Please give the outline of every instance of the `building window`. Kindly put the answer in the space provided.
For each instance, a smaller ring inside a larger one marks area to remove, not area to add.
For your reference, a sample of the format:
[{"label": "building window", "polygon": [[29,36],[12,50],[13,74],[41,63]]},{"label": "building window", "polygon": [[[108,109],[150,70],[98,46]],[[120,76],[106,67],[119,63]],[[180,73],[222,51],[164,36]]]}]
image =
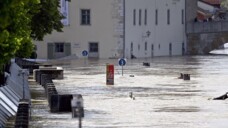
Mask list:
[{"label": "building window", "polygon": [[169,43],[169,55],[172,56],[172,43]]},{"label": "building window", "polygon": [[184,24],[184,9],[182,9],[182,18],[181,21],[182,19],[182,24]]},{"label": "building window", "polygon": [[131,42],[131,52],[133,52],[133,42]]},{"label": "building window", "polygon": [[169,26],[170,22],[170,9],[168,9],[167,12],[167,23]]},{"label": "building window", "polygon": [[147,42],[145,42],[145,51],[147,51]]},{"label": "building window", "polygon": [[140,8],[139,13],[139,26],[141,26],[141,14],[142,12]]},{"label": "building window", "polygon": [[89,43],[89,52],[98,52],[98,43]]},{"label": "building window", "polygon": [[90,14],[90,10],[88,9],[81,9],[81,25],[90,25],[91,24],[90,21],[91,23],[90,17],[91,19]]},{"label": "building window", "polygon": [[160,51],[160,45],[159,43],[158,48]]},{"label": "building window", "polygon": [[134,8],[133,13],[133,24],[135,27],[136,23],[136,10]]},{"label": "building window", "polygon": [[140,51],[140,44],[138,44],[138,51]]},{"label": "building window", "polygon": [[145,13],[144,16],[145,14],[144,19],[144,24],[147,25],[147,9],[145,9]]},{"label": "building window", "polygon": [[186,54],[185,53],[185,45],[183,41],[182,46],[182,55]]},{"label": "building window", "polygon": [[158,9],[156,9],[155,14],[155,24],[158,25]]},{"label": "building window", "polygon": [[55,52],[59,53],[63,53],[64,51],[64,43],[55,43]]}]

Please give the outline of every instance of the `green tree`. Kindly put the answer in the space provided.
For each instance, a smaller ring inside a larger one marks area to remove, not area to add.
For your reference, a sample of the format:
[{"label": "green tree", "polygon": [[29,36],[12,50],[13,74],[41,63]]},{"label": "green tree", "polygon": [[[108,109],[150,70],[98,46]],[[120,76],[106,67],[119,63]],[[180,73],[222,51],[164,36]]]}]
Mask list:
[{"label": "green tree", "polygon": [[31,8],[28,6],[38,4],[39,0],[0,0],[0,67],[1,67],[6,63],[13,57],[14,57],[17,50],[19,50],[23,40],[27,40],[27,41],[31,42],[30,33],[31,33],[31,29],[30,25],[32,16],[27,12],[29,12]]},{"label": "green tree", "polygon": [[0,0],[0,72],[2,67],[6,63],[12,58],[16,56],[21,57],[28,57],[33,51],[33,45],[32,40],[43,40],[44,36],[51,33],[54,30],[61,32],[63,27],[61,20],[63,18],[62,14],[58,11],[59,5],[59,0]]},{"label": "green tree", "polygon": [[222,0],[221,5],[223,8],[228,9],[228,0]]},{"label": "green tree", "polygon": [[58,9],[60,6],[59,0],[40,0],[39,9],[40,7],[39,13],[37,13],[32,17],[32,21],[31,25],[32,29],[31,37],[35,40],[43,40],[44,36],[48,34],[51,34],[53,30],[56,30],[58,32],[62,32],[63,25],[61,21],[64,17],[63,16]]}]

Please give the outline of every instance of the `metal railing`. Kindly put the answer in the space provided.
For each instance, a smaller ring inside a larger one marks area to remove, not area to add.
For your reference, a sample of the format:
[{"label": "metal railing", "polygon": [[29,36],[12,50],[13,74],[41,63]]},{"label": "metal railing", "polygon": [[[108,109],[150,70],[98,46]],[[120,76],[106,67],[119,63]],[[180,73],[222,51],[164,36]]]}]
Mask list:
[{"label": "metal railing", "polygon": [[228,21],[210,21],[206,22],[188,22],[186,26],[186,33],[189,34],[194,33],[192,34],[197,33],[215,33],[224,32],[228,32]]}]

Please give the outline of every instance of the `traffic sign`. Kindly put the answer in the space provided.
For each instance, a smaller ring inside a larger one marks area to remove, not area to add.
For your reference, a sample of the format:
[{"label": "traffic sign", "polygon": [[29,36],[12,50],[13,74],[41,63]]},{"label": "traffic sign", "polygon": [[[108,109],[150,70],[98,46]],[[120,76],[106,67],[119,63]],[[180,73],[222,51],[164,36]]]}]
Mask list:
[{"label": "traffic sign", "polygon": [[119,59],[119,65],[121,66],[125,66],[126,64],[126,60],[124,58],[120,58],[122,59]]},{"label": "traffic sign", "polygon": [[88,56],[88,51],[84,50],[82,52],[83,57],[84,56]]}]

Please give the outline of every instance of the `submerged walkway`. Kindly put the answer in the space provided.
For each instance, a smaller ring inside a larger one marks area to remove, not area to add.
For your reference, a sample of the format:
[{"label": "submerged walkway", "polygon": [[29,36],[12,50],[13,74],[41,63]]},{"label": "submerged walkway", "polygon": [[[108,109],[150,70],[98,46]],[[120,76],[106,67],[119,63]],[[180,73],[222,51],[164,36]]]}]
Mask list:
[{"label": "submerged walkway", "polygon": [[[45,97],[44,88],[33,80],[33,78],[30,78],[29,81],[29,85],[31,93],[31,115],[29,123],[30,128],[38,128],[42,127],[42,123],[41,118],[43,118],[42,115],[38,115],[40,114],[36,112],[39,111],[44,111],[48,113],[49,112],[48,101],[47,103],[47,98]],[[34,122],[41,122],[39,123],[35,123],[40,125],[34,126],[33,127]]]},{"label": "submerged walkway", "polygon": [[[31,93],[31,107],[30,112],[31,116],[29,122],[29,127],[32,128],[38,128],[42,127],[42,121],[41,124],[36,126],[33,126],[34,121],[35,122],[39,122],[41,118],[42,118],[42,115],[37,115],[39,114],[35,111],[44,111],[49,112],[49,109],[47,99],[46,99],[43,87],[35,82],[31,76],[28,81],[29,82],[29,86]],[[15,117],[16,116],[12,117],[6,123],[6,128],[14,128],[15,121]]]}]

